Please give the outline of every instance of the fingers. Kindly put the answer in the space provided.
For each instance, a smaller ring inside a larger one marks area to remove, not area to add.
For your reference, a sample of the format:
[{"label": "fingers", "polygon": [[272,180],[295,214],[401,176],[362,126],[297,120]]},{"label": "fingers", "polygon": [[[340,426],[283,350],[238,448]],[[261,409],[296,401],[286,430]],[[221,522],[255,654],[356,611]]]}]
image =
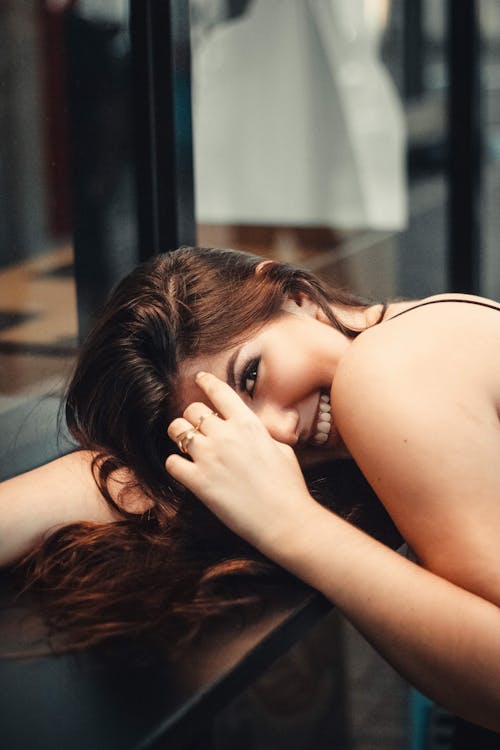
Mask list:
[{"label": "fingers", "polygon": [[191,422],[183,418],[179,418],[174,420],[169,426],[167,431],[169,436],[178,446],[183,453],[191,453],[191,443],[197,438],[203,437],[201,433],[196,429]]},{"label": "fingers", "polygon": [[205,434],[207,427],[214,425],[214,421],[216,420],[220,421],[219,415],[204,404],[199,402],[194,402],[186,408],[183,415],[184,419],[189,421],[193,425],[195,429]]},{"label": "fingers", "polygon": [[185,410],[182,418],[174,419],[170,424],[167,431],[169,436],[178,446],[180,451],[195,459],[208,436],[217,437],[217,430],[220,430],[225,423],[224,417],[243,417],[254,416],[252,412],[230,386],[210,373],[198,373],[195,379],[198,386],[207,396],[209,401],[218,411],[214,412],[203,402],[193,402]]},{"label": "fingers", "polygon": [[165,463],[166,470],[175,480],[192,490],[194,484],[196,480],[196,467],[192,462],[176,454],[170,454]]},{"label": "fingers", "polygon": [[251,410],[245,405],[243,401],[233,389],[226,383],[210,373],[202,372],[198,372],[195,378],[196,383],[201,390],[206,394],[209,400],[214,406],[219,415],[225,418],[229,418],[233,416],[252,414]]}]

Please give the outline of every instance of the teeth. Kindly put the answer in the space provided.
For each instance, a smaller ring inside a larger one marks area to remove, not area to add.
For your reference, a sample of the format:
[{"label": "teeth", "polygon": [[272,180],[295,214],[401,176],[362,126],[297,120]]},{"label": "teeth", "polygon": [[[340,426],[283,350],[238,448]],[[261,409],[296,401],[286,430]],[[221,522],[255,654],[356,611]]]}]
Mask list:
[{"label": "teeth", "polygon": [[328,434],[324,433],[318,433],[313,437],[313,442],[319,445],[324,443],[326,442],[328,438]]},{"label": "teeth", "polygon": [[318,421],[316,427],[316,432],[312,439],[314,444],[321,445],[327,442],[331,427],[331,412],[330,397],[326,394],[322,394],[320,397],[318,415]]}]

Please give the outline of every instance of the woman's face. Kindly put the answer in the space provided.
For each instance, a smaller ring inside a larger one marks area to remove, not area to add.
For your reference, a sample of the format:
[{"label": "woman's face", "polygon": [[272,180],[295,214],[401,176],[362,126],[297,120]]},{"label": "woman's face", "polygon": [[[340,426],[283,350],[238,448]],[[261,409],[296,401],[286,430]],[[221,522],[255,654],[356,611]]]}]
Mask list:
[{"label": "woman's face", "polygon": [[303,300],[300,306],[294,302],[286,302],[282,316],[267,324],[242,344],[223,352],[189,359],[181,370],[181,396],[184,409],[191,402],[205,399],[193,381],[194,376],[199,370],[209,371],[232,386],[252,411],[257,414],[273,438],[294,448],[301,462],[309,464],[316,457],[325,459],[325,454],[345,455],[345,448],[336,429],[334,419],[330,413],[330,395],[332,383],[339,360],[352,341],[332,326],[311,300]]}]

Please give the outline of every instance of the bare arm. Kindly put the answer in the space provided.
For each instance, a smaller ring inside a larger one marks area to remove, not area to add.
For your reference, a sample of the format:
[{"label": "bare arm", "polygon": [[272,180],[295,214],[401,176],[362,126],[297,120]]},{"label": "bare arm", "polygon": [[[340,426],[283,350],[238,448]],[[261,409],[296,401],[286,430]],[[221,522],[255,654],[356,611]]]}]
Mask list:
[{"label": "bare arm", "polygon": [[41,467],[8,480],[0,484],[0,566],[8,565],[16,561],[36,545],[48,531],[75,521],[89,520],[101,522],[116,521],[118,514],[114,514],[98,490],[91,472],[92,454],[87,451],[79,451],[64,456]]},{"label": "bare arm", "polygon": [[[500,731],[500,476],[498,469],[500,434],[498,415],[498,316],[475,309],[473,317],[462,307],[452,312],[451,307],[420,311],[375,330],[353,347],[337,372],[333,387],[332,400],[338,424],[349,449],[423,565],[422,569],[360,540],[357,548],[364,561],[364,580],[356,581],[356,601],[347,597],[346,613],[375,646],[416,685],[463,717]],[[333,582],[321,582],[321,590],[335,587]]]},{"label": "bare arm", "polygon": [[384,657],[415,686],[438,702],[459,715],[496,731],[500,731],[500,609],[493,604],[408,561],[320,506],[316,506],[301,518],[300,529],[286,535],[285,539],[264,551],[278,563],[321,592],[341,609],[348,618]]}]

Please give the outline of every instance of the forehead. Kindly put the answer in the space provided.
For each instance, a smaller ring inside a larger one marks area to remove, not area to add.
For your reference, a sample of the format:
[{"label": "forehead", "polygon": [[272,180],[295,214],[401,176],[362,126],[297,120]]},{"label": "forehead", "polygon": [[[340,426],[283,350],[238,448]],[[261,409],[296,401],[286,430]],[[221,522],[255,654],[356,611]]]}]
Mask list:
[{"label": "forehead", "polygon": [[180,407],[183,411],[190,403],[199,402],[212,406],[203,392],[196,384],[194,379],[196,374],[200,371],[204,371],[212,373],[222,380],[226,382],[226,370],[229,359],[235,347],[233,349],[213,354],[202,355],[185,360],[179,369],[179,391]]}]

